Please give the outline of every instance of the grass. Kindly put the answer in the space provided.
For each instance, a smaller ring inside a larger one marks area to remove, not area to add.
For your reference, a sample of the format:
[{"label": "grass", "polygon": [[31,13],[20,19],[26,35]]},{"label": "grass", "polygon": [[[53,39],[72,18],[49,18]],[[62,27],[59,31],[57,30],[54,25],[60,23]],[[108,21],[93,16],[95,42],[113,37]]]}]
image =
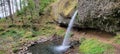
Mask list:
[{"label": "grass", "polygon": [[115,38],[114,43],[120,44],[120,34],[119,34],[116,36],[115,36],[114,40]]},{"label": "grass", "polygon": [[6,51],[1,51],[0,49],[0,54],[4,54],[5,52]]},{"label": "grass", "polygon": [[[27,42],[29,41],[33,41],[39,39],[40,36],[44,36],[48,37],[56,33],[59,35],[64,35],[65,31],[64,30],[59,28],[60,29],[56,29],[56,25],[54,24],[48,23],[48,21],[51,21],[51,18],[48,18],[48,16],[44,17],[43,17],[39,20],[44,22],[38,23],[39,24],[42,26],[38,27],[40,29],[37,31],[33,31],[31,27],[24,28],[26,27],[23,28],[22,26],[19,26],[21,27],[17,26],[17,22],[18,23],[22,25],[22,24],[23,23],[18,21],[22,21],[22,16],[18,16],[14,19],[15,21],[15,26],[9,26],[11,25],[11,21],[8,17],[7,21],[5,18],[0,19],[0,23],[4,25],[2,26],[0,26],[0,47],[1,45],[3,49],[0,49],[0,54],[6,54],[6,52],[10,53],[7,51],[11,49],[13,52],[16,52],[21,46],[22,45]],[[40,11],[41,12],[45,11],[44,10],[50,3],[56,1],[54,0],[41,0],[40,7],[41,8]],[[29,19],[32,17],[28,15],[26,17]],[[27,20],[26,22],[28,23]],[[34,37],[32,36],[35,35]],[[46,19],[47,18],[47,21]],[[42,20],[43,19],[45,20]]]},{"label": "grass", "polygon": [[[22,44],[18,44],[21,42],[22,43],[27,41],[20,42],[22,41],[19,39],[23,38],[21,39],[27,39],[27,37],[29,37],[31,35],[27,29],[19,28],[13,27],[9,27],[11,28],[7,28],[6,30],[0,32],[0,36],[1,40],[0,38],[0,43],[3,49],[4,48],[6,50],[10,49],[8,48],[13,48],[20,45]],[[1,48],[0,50],[2,50]],[[9,44],[9,45],[8,46],[8,44]],[[0,52],[0,54],[1,54],[1,53]]]},{"label": "grass", "polygon": [[56,29],[56,25],[52,24],[45,24],[47,25],[43,25],[40,29],[40,30],[36,32],[37,35],[41,35],[50,36],[56,33],[57,34],[61,36],[63,36],[65,34],[65,30],[61,29],[62,28]]},{"label": "grass", "polygon": [[18,38],[24,36],[25,30],[18,28],[20,29],[16,28],[6,28],[8,29],[0,34],[2,38],[3,37],[9,37]]},{"label": "grass", "polygon": [[100,42],[96,40],[92,39],[88,39],[84,41],[83,41],[81,45],[80,44],[79,49],[80,53],[87,54],[105,54],[103,53],[113,54],[114,48],[110,45],[103,43]]},{"label": "grass", "polygon": [[[12,49],[13,52],[16,52],[18,48],[19,50],[20,46],[29,41],[31,41],[38,40],[40,36],[44,36],[48,37],[51,36],[56,33],[57,34],[61,36],[64,35],[65,32],[66,31],[60,28],[56,28],[57,25],[52,23],[53,24],[47,22],[52,20],[48,19],[47,21],[46,19],[41,21],[44,21],[40,23],[43,24],[38,28],[41,28],[37,31],[33,31],[31,27],[24,28],[15,26],[4,28],[1,26],[0,29],[0,43],[3,49],[4,48],[6,51],[4,52],[0,51],[0,54],[3,54],[1,53],[5,54],[5,52],[9,49]],[[34,38],[33,35],[33,34],[35,34]],[[9,47],[8,45],[9,43]]]},{"label": "grass", "polygon": [[39,24],[41,24],[38,31],[37,30],[35,34],[42,36],[50,36],[54,34],[59,34],[57,35],[63,36],[65,34],[65,30],[63,30],[63,29],[58,27],[58,25],[56,25],[56,24],[53,20],[51,16],[45,15],[41,21],[41,23]]},{"label": "grass", "polygon": [[7,20],[5,18],[1,18],[0,21],[1,22],[5,22]]}]

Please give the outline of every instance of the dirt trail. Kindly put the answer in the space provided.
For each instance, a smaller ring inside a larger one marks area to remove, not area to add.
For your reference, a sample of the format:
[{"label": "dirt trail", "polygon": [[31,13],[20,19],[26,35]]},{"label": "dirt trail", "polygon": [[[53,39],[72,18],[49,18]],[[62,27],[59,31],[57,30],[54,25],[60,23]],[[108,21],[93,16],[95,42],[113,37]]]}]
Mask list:
[{"label": "dirt trail", "polygon": [[120,45],[118,44],[111,43],[113,44],[111,44],[115,49],[115,54],[120,54]]},{"label": "dirt trail", "polygon": [[78,39],[83,37],[89,39],[96,39],[100,41],[101,42],[106,43],[112,45],[115,49],[115,54],[120,54],[120,45],[115,43],[113,43],[114,39],[114,35],[112,35],[112,34],[100,31],[92,30],[84,30],[80,31],[79,32],[77,31],[73,31],[74,33],[74,35],[72,39],[76,40],[80,40]]},{"label": "dirt trail", "polygon": [[[113,42],[114,40],[114,36],[116,35],[113,35],[113,34],[102,31],[94,30],[82,30],[78,31],[74,30],[72,31],[74,35],[73,35],[71,39],[74,40],[80,40],[80,38],[84,38],[83,37],[87,39],[96,39],[100,41],[101,42],[112,45],[115,49],[115,54],[120,54],[120,44],[117,44]],[[61,27],[58,26],[58,27],[63,29],[66,30],[65,28]],[[76,49],[76,51],[77,51],[77,50]],[[74,52],[73,51],[73,53],[74,53]]]}]

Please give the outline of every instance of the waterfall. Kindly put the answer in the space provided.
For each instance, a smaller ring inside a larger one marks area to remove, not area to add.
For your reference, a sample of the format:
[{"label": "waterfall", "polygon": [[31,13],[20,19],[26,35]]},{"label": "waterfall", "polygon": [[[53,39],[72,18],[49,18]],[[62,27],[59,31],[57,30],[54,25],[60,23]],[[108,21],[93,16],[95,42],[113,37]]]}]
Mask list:
[{"label": "waterfall", "polygon": [[72,17],[72,19],[70,21],[66,32],[62,45],[55,47],[55,50],[59,52],[62,52],[67,50],[70,46],[69,43],[70,45],[70,37],[71,29],[72,29],[75,18],[78,12],[78,11],[77,9]]},{"label": "waterfall", "polygon": [[77,14],[78,10],[76,10],[73,16],[72,17],[72,18],[69,23],[65,36],[62,44],[64,46],[68,46],[70,42],[69,41],[71,31],[75,18]]}]

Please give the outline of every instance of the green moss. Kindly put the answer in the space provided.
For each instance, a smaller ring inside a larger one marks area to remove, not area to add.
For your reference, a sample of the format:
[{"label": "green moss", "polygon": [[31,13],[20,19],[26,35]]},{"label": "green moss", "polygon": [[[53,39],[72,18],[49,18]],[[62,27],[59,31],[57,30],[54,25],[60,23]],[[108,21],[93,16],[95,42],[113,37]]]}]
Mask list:
[{"label": "green moss", "polygon": [[5,29],[1,27],[0,28],[0,32],[5,31]]},{"label": "green moss", "polygon": [[0,21],[1,22],[5,22],[7,20],[5,18],[1,18]]},{"label": "green moss", "polygon": [[54,0],[40,0],[40,12],[43,12],[44,10],[50,3],[56,1]]},{"label": "green moss", "polygon": [[15,54],[18,50],[17,48],[13,48],[12,50]]},{"label": "green moss", "polygon": [[49,25],[44,25],[46,26],[40,27],[42,28],[38,31],[37,32],[38,35],[48,35],[54,33],[53,29],[54,31],[54,27],[53,27]]},{"label": "green moss", "polygon": [[56,31],[57,34],[63,36],[65,34],[65,30],[61,29],[60,29]]},{"label": "green moss", "polygon": [[22,29],[10,28],[4,32],[3,31],[0,35],[3,37],[9,37],[10,36],[14,38],[19,38],[23,36],[24,36],[25,31],[26,30]]},{"label": "green moss", "polygon": [[0,50],[0,54],[5,54],[5,51]]},{"label": "green moss", "polygon": [[55,33],[62,36],[63,34],[64,36],[65,31],[62,29],[55,29],[55,25],[50,25],[52,26],[47,26],[43,28],[45,29],[40,30],[42,35],[46,35],[47,36],[55,34]]},{"label": "green moss", "polygon": [[[112,46],[107,44],[105,44],[93,39],[91,39],[83,41],[79,48],[79,51],[84,54],[102,54],[106,52],[108,52],[108,53],[109,54],[113,54],[113,50],[114,51]],[[107,51],[111,51],[109,52]]]}]

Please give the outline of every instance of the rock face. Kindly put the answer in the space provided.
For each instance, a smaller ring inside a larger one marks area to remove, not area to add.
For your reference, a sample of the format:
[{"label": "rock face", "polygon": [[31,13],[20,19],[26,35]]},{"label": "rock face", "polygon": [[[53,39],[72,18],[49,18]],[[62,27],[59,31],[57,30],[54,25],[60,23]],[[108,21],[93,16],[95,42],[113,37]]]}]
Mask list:
[{"label": "rock face", "polygon": [[[76,7],[78,3],[78,0],[59,0],[57,1],[53,4],[51,6],[52,12],[51,10],[51,15],[53,15],[54,19],[55,20],[59,22],[60,23],[66,23],[67,25],[67,21],[68,23],[71,16],[72,16]],[[64,22],[64,20],[65,20],[65,21]]]},{"label": "rock face", "polygon": [[78,10],[79,8],[79,16],[76,21],[76,25],[83,28],[93,28],[107,31],[108,32],[115,32],[120,31],[120,0],[80,0],[78,1],[79,3],[78,7],[79,6]]},{"label": "rock face", "polygon": [[72,17],[73,14],[76,9],[76,7],[78,8],[79,12],[74,24],[74,27],[83,28],[91,28],[103,30],[109,32],[116,32],[120,31],[120,0],[58,0],[57,2],[52,5],[52,9],[51,13],[52,11],[51,15],[54,15],[54,19],[60,23],[60,24],[64,25],[68,25],[69,22],[71,17]]}]

